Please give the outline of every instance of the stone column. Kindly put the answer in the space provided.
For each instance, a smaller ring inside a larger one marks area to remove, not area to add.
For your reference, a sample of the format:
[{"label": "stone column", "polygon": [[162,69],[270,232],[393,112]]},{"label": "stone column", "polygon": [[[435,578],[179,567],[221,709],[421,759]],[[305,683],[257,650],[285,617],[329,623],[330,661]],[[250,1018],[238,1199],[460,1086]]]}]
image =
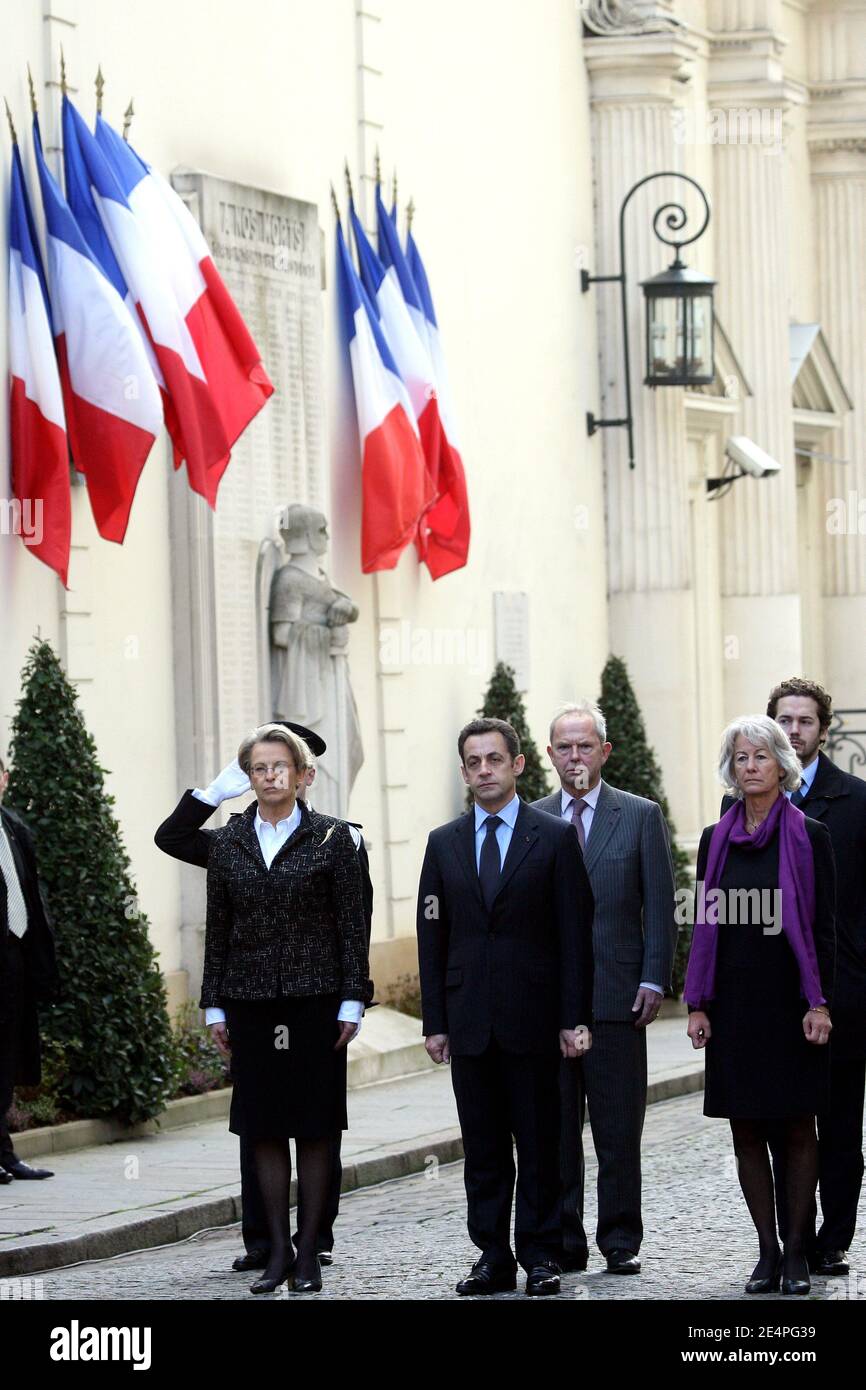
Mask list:
[{"label": "stone column", "polygon": [[778,19],[776,0],[739,0],[735,5],[711,4],[710,23],[717,29],[711,41],[708,98],[720,136],[714,150],[718,309],[754,392],[745,402],[738,428],[780,464],[780,474],[762,479],[744,478],[719,502],[722,543],[723,622],[728,656],[724,669],[726,718],[762,708],[767,692],[783,675],[800,670],[802,655],[798,571],[796,478],[789,364],[788,213],[786,209],[784,175],[785,115],[793,103],[805,100],[805,90],[785,79],[782,63],[784,41],[773,27]]},{"label": "stone column", "polygon": [[[626,212],[626,266],[635,448],[635,469],[628,469],[626,431],[606,428],[600,435],[605,467],[611,651],[626,660],[650,733],[663,769],[694,769],[698,756],[697,701],[688,503],[688,455],[682,390],[669,387],[652,392],[644,387],[644,307],[640,281],[670,265],[674,254],[652,235],[652,215],[663,202],[683,202],[695,231],[703,210],[698,197],[680,180],[655,180],[633,197]],[[633,7],[603,4],[584,14],[591,32],[583,42],[592,102],[596,235],[592,273],[611,274],[619,268],[619,209],[628,190],[647,174],[683,168],[684,146],[675,139],[675,116],[696,50],[695,43],[669,24],[667,7],[643,6],[639,16]],[[622,331],[619,286],[593,285],[599,319],[601,400],[596,415],[616,419],[625,414]],[[666,777],[666,788],[679,831],[690,837],[701,827],[697,777],[687,774]]]},{"label": "stone column", "polygon": [[866,14],[841,5],[823,4],[809,18],[810,87],[811,105],[807,130],[813,183],[819,317],[854,408],[834,437],[833,454],[845,462],[816,460],[817,481],[825,504],[836,498],[821,537],[823,591],[822,608],[825,668],[818,678],[826,681],[838,708],[866,706],[866,529],[866,212],[866,87],[861,56],[866,45]]}]

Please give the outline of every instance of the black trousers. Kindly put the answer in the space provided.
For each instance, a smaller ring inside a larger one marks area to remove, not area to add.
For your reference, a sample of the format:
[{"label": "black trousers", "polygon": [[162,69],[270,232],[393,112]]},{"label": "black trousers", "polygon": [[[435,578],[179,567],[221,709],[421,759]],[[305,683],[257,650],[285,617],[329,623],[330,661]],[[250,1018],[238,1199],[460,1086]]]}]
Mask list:
[{"label": "black trousers", "polygon": [[[816,1234],[817,1206],[813,1200],[811,1227],[806,1239],[817,1253],[835,1250],[848,1250],[853,1243],[864,1170],[863,1145],[864,1089],[866,1082],[866,1058],[835,1058],[830,1044],[830,1095],[828,1107],[817,1115],[817,1126],[819,1149],[819,1189],[823,1221]],[[784,1154],[771,1141],[779,1232],[783,1242],[787,1231]]]},{"label": "black trousers", "polygon": [[[256,1174],[253,1143],[241,1135],[240,1141],[241,1194],[242,1200],[242,1238],[247,1252],[270,1249],[270,1240],[264,1207]],[[326,1208],[322,1220],[317,1247],[318,1251],[332,1251],[334,1243],[333,1227],[338,1215],[342,1176],[341,1149],[342,1134],[338,1134],[334,1141],[332,1157],[332,1173]]]},{"label": "black trousers", "polygon": [[638,1253],[642,1242],[641,1195],[641,1140],[646,1106],[647,1084],[646,1029],[636,1029],[632,1023],[597,1022],[592,1029],[593,1045],[584,1059],[560,1062],[562,1125],[560,1160],[562,1180],[562,1246],[570,1254],[585,1254],[589,1247],[584,1225],[585,1162],[582,1134],[588,1101],[591,1132],[598,1161],[598,1216],[595,1239],[603,1255],[620,1248]]},{"label": "black trousers", "polygon": [[451,1072],[464,1148],[464,1178],[467,1197],[469,1237],[488,1261],[503,1266],[515,1264],[511,1248],[511,1214],[515,1183],[514,1145],[517,1152],[514,1240],[517,1261],[527,1270],[539,1262],[556,1259],[559,1247],[559,1133],[558,1052],[540,1055],[507,1053],[493,1040],[481,1056],[452,1055]]},{"label": "black trousers", "polygon": [[6,1114],[12,1102],[18,1064],[19,1046],[20,1003],[25,984],[25,972],[23,950],[19,939],[8,932],[5,942],[0,947],[0,1166],[5,1161],[14,1162],[15,1156],[6,1120]]}]

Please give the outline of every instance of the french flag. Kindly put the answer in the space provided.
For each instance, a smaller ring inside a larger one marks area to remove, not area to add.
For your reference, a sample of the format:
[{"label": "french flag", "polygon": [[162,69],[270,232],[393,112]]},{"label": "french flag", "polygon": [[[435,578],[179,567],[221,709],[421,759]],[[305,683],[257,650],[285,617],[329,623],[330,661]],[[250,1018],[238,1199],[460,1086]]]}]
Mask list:
[{"label": "french flag", "polygon": [[467,564],[471,529],[467,487],[452,405],[444,354],[427,274],[419,251],[410,229],[407,235],[406,263],[423,311],[427,340],[435,383],[441,432],[438,480],[439,499],[424,517],[424,560],[434,580]]},{"label": "french flag", "polygon": [[[226,449],[230,449],[275,390],[262,364],[260,353],[212,258],[209,247],[193,215],[167,181],[151,168],[100,115],[96,120],[95,141],[112,168],[138,225],[157,251],[159,263],[170,284],[171,292],[217,413]],[[220,474],[213,472],[213,464],[205,463],[205,484],[213,483],[213,498]]]},{"label": "french flag", "polygon": [[339,221],[337,225],[337,285],[339,310],[351,365],[362,458],[362,569],[364,573],[395,568],[403,549],[412,541],[429,496],[425,463],[411,402],[370,301],[352,263]]},{"label": "french flag", "polygon": [[70,447],[75,467],[85,475],[91,506],[98,531],[103,538],[123,543],[138,480],[162,423],[162,403],[141,336],[119,294],[93,258],[82,233],[44,159],[38,123],[34,115],[33,134],[46,226],[51,311]]},{"label": "french flag", "polygon": [[[191,486],[214,507],[218,485],[230,458],[230,446],[201,362],[178,301],[177,263],[164,253],[166,249],[133,210],[115,169],[67,95],[63,98],[64,164],[69,185],[84,171],[87,189],[77,185],[76,196],[90,199],[152,343],[168,399],[165,421],[174,445],[176,465],[185,458]],[[101,253],[95,244],[90,244],[95,257]]]},{"label": "french flag", "polygon": [[68,448],[61,387],[54,347],[48,295],[17,139],[13,144],[9,233],[9,331],[11,384],[10,419],[12,494],[22,511],[22,536],[34,535],[25,543],[67,585],[71,532],[71,510]]},{"label": "french flag", "polygon": [[[356,244],[361,280],[379,318],[381,328],[407,392],[418,428],[427,469],[427,504],[432,505],[437,496],[435,466],[438,453],[438,409],[429,352],[411,318],[394,265],[387,267],[370,243],[352,204],[350,204],[350,216]],[[385,220],[393,230],[393,225],[385,213]],[[377,206],[381,205],[377,187]]]}]

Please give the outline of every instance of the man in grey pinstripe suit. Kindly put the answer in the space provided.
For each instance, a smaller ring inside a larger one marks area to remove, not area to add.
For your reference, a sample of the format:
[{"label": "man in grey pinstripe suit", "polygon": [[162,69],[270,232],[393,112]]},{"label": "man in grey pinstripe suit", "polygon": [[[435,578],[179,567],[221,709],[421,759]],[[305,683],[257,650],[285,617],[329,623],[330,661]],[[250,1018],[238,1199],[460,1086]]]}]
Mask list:
[{"label": "man in grey pinstripe suit", "polygon": [[585,1170],[582,1133],[587,1102],[599,1168],[597,1242],[611,1273],[640,1273],[639,1251],[642,1239],[640,1147],[647,1093],[646,1027],[657,1017],[670,977],[676,937],[674,876],[666,826],[657,803],[610,787],[600,777],[610,752],[603,712],[589,701],[558,709],[551,723],[548,753],[559,776],[561,789],[533,803],[537,808],[576,825],[595,901],[594,929],[593,1051],[561,1071],[561,1164],[563,1184],[563,1268],[586,1269],[589,1248],[583,1223]]}]

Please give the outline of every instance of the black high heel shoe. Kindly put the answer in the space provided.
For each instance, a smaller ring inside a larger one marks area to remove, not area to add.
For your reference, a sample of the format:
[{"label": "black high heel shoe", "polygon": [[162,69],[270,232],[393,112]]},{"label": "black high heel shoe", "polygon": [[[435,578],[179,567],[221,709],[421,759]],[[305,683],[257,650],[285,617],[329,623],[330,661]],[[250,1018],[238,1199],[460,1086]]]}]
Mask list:
[{"label": "black high heel shoe", "polygon": [[811,1286],[807,1256],[803,1255],[797,1257],[802,1265],[804,1277],[783,1277],[781,1283],[781,1291],[783,1295],[788,1296],[806,1295],[810,1292]]},{"label": "black high heel shoe", "polygon": [[250,1287],[250,1292],[255,1295],[271,1293],[289,1278],[295,1266],[295,1259],[291,1258],[283,1266],[282,1272],[275,1278],[268,1278],[262,1277],[256,1280]]},{"label": "black high heel shoe", "polygon": [[780,1253],[774,1272],[770,1275],[762,1277],[752,1276],[746,1284],[744,1290],[746,1294],[761,1294],[778,1291],[780,1287],[782,1267],[782,1257]]},{"label": "black high heel shoe", "polygon": [[321,1264],[318,1255],[316,1257],[316,1267],[318,1271],[318,1276],[310,1279],[300,1278],[296,1276],[293,1278],[291,1286],[293,1291],[299,1293],[309,1293],[321,1291],[322,1287]]}]

